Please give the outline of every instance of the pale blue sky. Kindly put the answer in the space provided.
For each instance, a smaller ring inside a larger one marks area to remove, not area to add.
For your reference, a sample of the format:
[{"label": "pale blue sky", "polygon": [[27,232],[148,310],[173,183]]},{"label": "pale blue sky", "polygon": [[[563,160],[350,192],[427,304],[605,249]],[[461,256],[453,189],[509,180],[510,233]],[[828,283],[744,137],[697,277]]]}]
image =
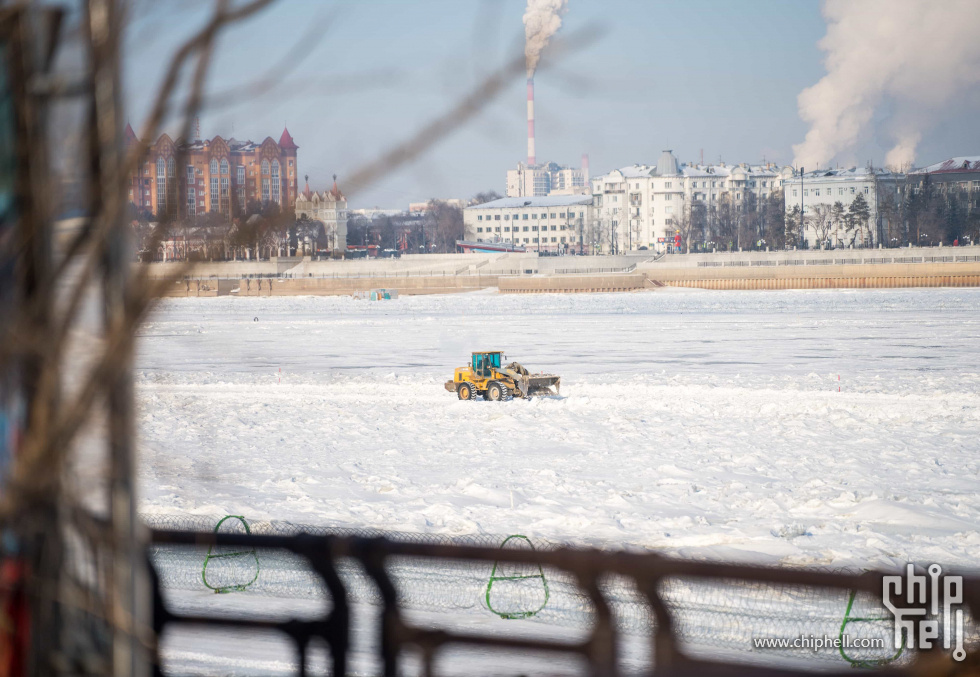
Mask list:
[{"label": "pale blue sky", "polygon": [[[655,163],[662,148],[672,148],[682,161],[723,159],[728,162],[792,162],[792,144],[801,142],[807,130],[797,113],[797,94],[823,77],[822,54],[816,45],[826,28],[817,0],[696,1],[570,0],[563,34],[597,25],[605,29],[600,40],[536,78],[537,159],[577,165],[582,152],[589,153],[593,173],[636,162]],[[298,164],[315,189],[326,186],[335,172],[342,178],[446,109],[483,76],[522,49],[524,0],[364,0],[358,1],[280,0],[273,8],[226,34],[208,88],[216,93],[253,80],[286,57],[291,46],[327,16],[316,47],[282,74],[290,83],[269,94],[201,115],[202,135],[277,140],[285,123],[300,147]],[[447,138],[420,159],[351,198],[351,207],[406,207],[408,202],[436,197],[466,197],[491,188],[503,193],[505,172],[527,156],[524,84],[519,78],[470,125]],[[127,107],[135,128],[141,121],[168,56],[180,39],[203,20],[206,3],[171,0],[145,4],[128,34]],[[979,152],[973,123],[945,125],[925,136],[918,152],[923,164],[956,154]],[[891,140],[875,138],[873,129],[844,162],[882,161]]]}]

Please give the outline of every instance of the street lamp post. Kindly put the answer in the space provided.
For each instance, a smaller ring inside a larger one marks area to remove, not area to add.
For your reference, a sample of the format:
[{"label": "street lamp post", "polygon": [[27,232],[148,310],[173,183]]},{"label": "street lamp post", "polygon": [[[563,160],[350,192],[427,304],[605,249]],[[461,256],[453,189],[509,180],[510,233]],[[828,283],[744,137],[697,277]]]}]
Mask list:
[{"label": "street lamp post", "polygon": [[803,197],[804,191],[803,187],[804,183],[804,167],[801,165],[800,170],[801,186],[800,191],[801,195],[800,230],[800,249],[802,249],[805,240],[804,209],[804,201]]}]

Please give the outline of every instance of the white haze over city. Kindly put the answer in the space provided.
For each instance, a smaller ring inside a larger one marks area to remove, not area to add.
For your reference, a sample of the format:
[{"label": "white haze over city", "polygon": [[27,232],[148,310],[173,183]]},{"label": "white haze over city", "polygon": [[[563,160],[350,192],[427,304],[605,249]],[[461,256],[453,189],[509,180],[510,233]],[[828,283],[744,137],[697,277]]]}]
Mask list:
[{"label": "white haze over city", "polygon": [[[853,150],[871,130],[872,117],[885,105],[894,109],[882,129],[893,145],[884,158],[885,166],[906,167],[916,162],[916,149],[924,134],[950,117],[951,112],[975,98],[980,78],[980,11],[975,0],[945,0],[936,3],[917,0],[828,0],[822,5],[828,32],[818,45],[826,54],[827,75],[799,95],[799,116],[811,126],[803,142],[794,146],[795,166],[826,167],[833,160],[851,163]],[[974,148],[964,148],[964,153],[974,153]]]},{"label": "white haze over city", "polygon": [[[980,370],[975,362],[980,320],[980,290],[906,290],[811,292],[723,292],[662,290],[648,293],[568,296],[473,294],[370,302],[338,297],[176,299],[161,302],[144,327],[136,363],[142,512],[160,514],[239,514],[249,518],[442,534],[511,533],[606,548],[644,547],[682,556],[836,566],[887,566],[910,560],[972,566],[980,540],[980,441]],[[530,368],[562,375],[561,397],[502,403],[457,401],[442,385],[474,350],[501,349]]]}]

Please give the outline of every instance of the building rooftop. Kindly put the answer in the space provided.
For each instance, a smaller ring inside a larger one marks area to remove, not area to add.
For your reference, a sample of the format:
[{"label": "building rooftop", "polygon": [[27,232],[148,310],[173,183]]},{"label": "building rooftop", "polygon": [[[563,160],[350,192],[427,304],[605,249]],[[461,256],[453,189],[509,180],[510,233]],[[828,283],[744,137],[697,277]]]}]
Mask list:
[{"label": "building rooftop", "polygon": [[918,169],[912,171],[911,174],[951,173],[980,171],[980,156],[962,156],[951,158],[941,162]]},{"label": "building rooftop", "polygon": [[676,158],[673,154],[671,150],[664,150],[657,164],[656,171],[656,175],[661,176],[673,176],[678,175],[678,163]]},{"label": "building rooftop", "polygon": [[529,197],[515,197],[503,198],[480,204],[467,207],[465,209],[490,209],[532,207],[557,207],[577,205],[592,205],[592,195],[559,195],[557,196]]},{"label": "building rooftop", "polygon": [[805,173],[804,178],[809,179],[866,180],[873,175],[882,178],[902,175],[896,174],[887,169],[879,167],[870,168],[866,167],[849,167],[851,168],[825,169],[817,170]]}]

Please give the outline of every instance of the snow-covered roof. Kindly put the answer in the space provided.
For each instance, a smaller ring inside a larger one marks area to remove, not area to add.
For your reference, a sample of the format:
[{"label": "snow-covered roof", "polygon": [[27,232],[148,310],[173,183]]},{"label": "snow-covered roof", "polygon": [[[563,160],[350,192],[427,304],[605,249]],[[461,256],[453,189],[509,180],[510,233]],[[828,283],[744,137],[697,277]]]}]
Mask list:
[{"label": "snow-covered roof", "polygon": [[980,156],[961,156],[951,158],[944,161],[915,170],[909,173],[915,174],[970,172],[980,171]]},{"label": "snow-covered roof", "polygon": [[804,178],[817,180],[822,179],[849,180],[868,180],[872,175],[882,178],[901,175],[894,174],[888,169],[877,167],[870,169],[866,167],[852,167],[844,169],[822,169],[804,173]]},{"label": "snow-covered roof", "polygon": [[640,165],[636,164],[631,166],[622,168],[618,170],[626,179],[634,178],[642,178],[652,176],[653,168],[648,165]]},{"label": "snow-covered roof", "polygon": [[560,196],[525,197],[509,197],[467,207],[465,209],[491,209],[533,207],[558,207],[578,205],[592,205],[592,195],[562,195]]}]

